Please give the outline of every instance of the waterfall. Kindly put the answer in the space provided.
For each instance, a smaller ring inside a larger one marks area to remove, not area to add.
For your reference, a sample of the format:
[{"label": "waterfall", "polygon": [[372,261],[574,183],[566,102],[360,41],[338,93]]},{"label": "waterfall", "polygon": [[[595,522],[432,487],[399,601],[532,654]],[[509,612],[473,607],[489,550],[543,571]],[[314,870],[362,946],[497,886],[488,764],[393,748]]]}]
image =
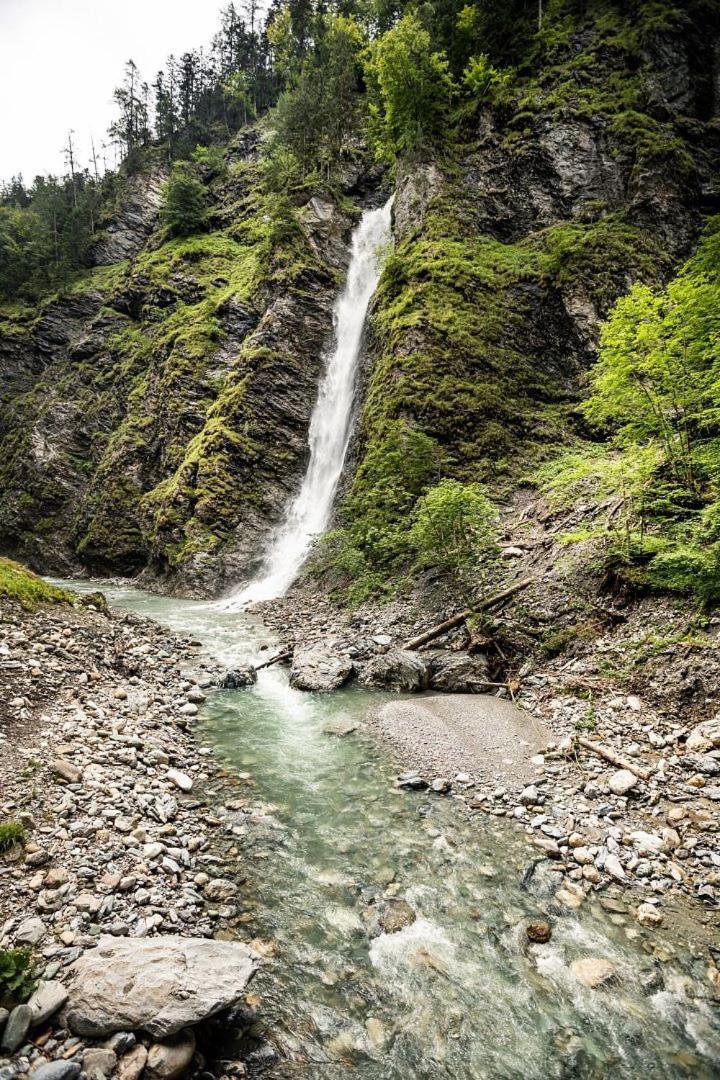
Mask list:
[{"label": "waterfall", "polygon": [[378,249],[391,238],[391,199],[382,208],[365,211],[353,235],[349,269],[345,285],[335,304],[334,317],[335,330],[333,347],[328,353],[309,429],[310,459],[300,490],[289,504],[283,521],[272,537],[262,566],[256,577],[242,586],[230,597],[229,606],[236,610],[254,602],[282,596],[296,578],[308,554],[314,538],[327,528],[350,437],[357,370],[365,319],[370,301],[379,279]]}]

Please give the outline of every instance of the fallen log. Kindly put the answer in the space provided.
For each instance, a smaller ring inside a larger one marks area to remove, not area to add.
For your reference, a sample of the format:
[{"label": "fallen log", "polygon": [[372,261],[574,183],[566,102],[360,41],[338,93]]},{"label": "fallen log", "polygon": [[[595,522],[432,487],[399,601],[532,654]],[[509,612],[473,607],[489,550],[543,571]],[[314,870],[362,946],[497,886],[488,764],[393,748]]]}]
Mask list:
[{"label": "fallen log", "polygon": [[621,769],[627,770],[639,778],[646,781],[650,778],[651,772],[647,770],[607,748],[584,737],[580,737],[576,740],[578,745],[599,756],[610,763]]},{"label": "fallen log", "polygon": [[293,654],[292,650],[287,650],[277,654],[270,659],[260,664],[254,665],[254,670],[258,671],[285,660],[291,659]]},{"label": "fallen log", "polygon": [[469,608],[446,619],[425,632],[406,642],[402,647],[406,650],[413,651],[448,632],[455,627],[460,625],[475,612],[485,610],[502,602],[535,582],[536,577],[529,577],[516,582],[504,589],[480,600],[473,608]]}]

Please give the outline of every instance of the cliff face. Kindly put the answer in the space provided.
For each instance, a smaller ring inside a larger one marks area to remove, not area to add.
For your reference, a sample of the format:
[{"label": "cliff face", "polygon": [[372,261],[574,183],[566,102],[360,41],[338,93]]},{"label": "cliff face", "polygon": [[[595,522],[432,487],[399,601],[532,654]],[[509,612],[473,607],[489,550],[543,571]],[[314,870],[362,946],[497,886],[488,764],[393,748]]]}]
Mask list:
[{"label": "cliff face", "polygon": [[[487,482],[502,498],[582,429],[576,411],[586,374],[596,357],[600,325],[613,303],[635,283],[662,284],[693,250],[707,217],[719,209],[717,179],[720,160],[719,23],[686,19],[661,30],[588,17],[585,26],[560,36],[538,79],[523,80],[463,116],[452,150],[427,161],[400,164],[395,209],[396,246],[375,299],[363,408],[352,452],[354,475],[340,509],[337,566],[354,566],[372,583],[374,574],[387,574],[389,549],[402,551],[408,520],[419,493],[440,475]],[[408,470],[407,461],[425,464]]]},{"label": "cliff face", "polygon": [[333,202],[313,199],[300,209],[259,196],[252,144],[239,147],[227,178],[212,185],[212,230],[202,235],[157,244],[158,172],[131,178],[118,217],[93,249],[95,261],[104,264],[36,312],[14,313],[2,321],[0,359],[3,405],[0,433],[0,534],[2,546],[42,569],[69,571],[82,565],[101,572],[135,572],[145,567],[177,590],[212,595],[249,572],[257,559],[261,540],[279,517],[289,493],[298,483],[305,464],[306,436],[325,343],[330,333],[332,304],[344,267],[352,218]]},{"label": "cliff face", "polygon": [[[537,65],[538,77],[523,75],[507,90],[464,108],[456,133],[440,155],[398,165],[395,207],[396,244],[375,299],[362,378],[362,401],[339,513],[354,572],[384,573],[387,551],[402,552],[408,517],[421,490],[440,475],[483,480],[505,492],[577,430],[576,408],[585,374],[596,355],[599,324],[615,300],[637,280],[661,283],[692,250],[707,215],[720,209],[720,32],[715,19],[636,24],[590,16],[580,26],[558,33]],[[226,177],[207,181],[212,204],[209,232],[161,243],[156,214],[164,169],[158,164],[127,182],[118,215],[92,249],[96,267],[64,294],[33,311],[7,313],[0,321],[0,547],[42,569],[148,573],[176,591],[213,595],[251,573],[305,466],[307,429],[354,216],[326,195],[299,205],[261,193],[256,135],[245,132],[228,151]],[[366,199],[377,175],[349,170],[346,190]]]}]

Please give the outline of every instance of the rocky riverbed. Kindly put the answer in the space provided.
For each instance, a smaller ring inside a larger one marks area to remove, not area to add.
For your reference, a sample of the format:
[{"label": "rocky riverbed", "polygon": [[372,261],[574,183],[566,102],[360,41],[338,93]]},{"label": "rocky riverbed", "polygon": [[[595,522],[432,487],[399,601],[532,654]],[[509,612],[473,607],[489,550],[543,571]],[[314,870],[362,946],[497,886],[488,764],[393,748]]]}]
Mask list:
[{"label": "rocky riverbed", "polygon": [[248,1023],[245,992],[256,963],[248,946],[235,942],[241,872],[229,833],[243,814],[230,780],[222,775],[211,749],[197,743],[191,732],[214,665],[198,655],[197,645],[133,614],[108,613],[102,597],[92,595],[77,603],[28,612],[0,598],[0,820],[22,826],[23,839],[0,856],[0,950],[32,948],[41,985],[28,1004],[0,1012],[0,1078],[7,1080],[30,1074],[42,1080],[71,1080],[80,1074],[136,1080],[140,1075],[165,1080],[208,1065],[197,1026],[224,1009],[242,1005]]}]

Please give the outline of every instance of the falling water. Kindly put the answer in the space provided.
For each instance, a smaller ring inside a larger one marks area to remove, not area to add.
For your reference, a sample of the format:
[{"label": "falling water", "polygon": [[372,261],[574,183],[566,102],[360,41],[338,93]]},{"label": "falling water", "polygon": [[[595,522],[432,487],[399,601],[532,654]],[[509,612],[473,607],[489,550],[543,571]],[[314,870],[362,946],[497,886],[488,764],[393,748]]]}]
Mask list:
[{"label": "falling water", "polygon": [[255,579],[242,586],[230,599],[229,607],[237,611],[250,603],[283,595],[297,576],[315,537],[325,530],[329,520],[349,441],[358,362],[366,313],[380,274],[378,249],[389,240],[391,224],[391,199],[382,208],[366,211],[353,235],[350,264],[346,284],[336,303],[334,348],[328,356],[309,430],[310,459],[301,488],[288,507],[284,521],[274,534],[262,567]]}]

